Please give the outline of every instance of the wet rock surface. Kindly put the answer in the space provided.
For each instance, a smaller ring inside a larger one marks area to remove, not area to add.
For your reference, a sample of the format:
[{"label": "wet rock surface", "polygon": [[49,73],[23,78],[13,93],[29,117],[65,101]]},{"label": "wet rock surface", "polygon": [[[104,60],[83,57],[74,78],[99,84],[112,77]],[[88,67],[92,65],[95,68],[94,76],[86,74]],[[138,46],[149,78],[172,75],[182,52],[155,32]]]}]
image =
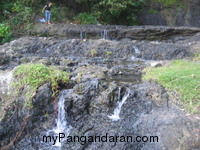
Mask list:
[{"label": "wet rock surface", "polygon": [[[88,142],[84,143],[78,142],[69,142],[65,139],[60,147],[52,146],[54,142],[43,142],[43,136],[49,136],[55,127],[54,104],[50,83],[45,84],[39,88],[33,100],[33,107],[29,111],[24,108],[24,104],[25,98],[22,93],[19,97],[15,97],[12,103],[0,121],[0,146],[1,148],[11,142],[21,128],[26,117],[29,116],[24,129],[19,139],[13,143],[10,149],[17,150],[50,150],[61,149],[84,150],[108,149],[127,150],[131,149],[140,150],[158,150],[162,149],[171,150],[175,149],[192,150],[197,150],[200,146],[199,141],[200,137],[199,133],[200,121],[198,115],[189,115],[182,111],[181,107],[175,105],[173,101],[164,88],[154,81],[142,81],[142,70],[149,66],[158,67],[167,64],[172,60],[182,58],[189,58],[194,55],[194,52],[199,52],[198,48],[200,36],[198,29],[180,29],[162,28],[149,29],[146,33],[141,30],[141,40],[135,40],[126,35],[131,34],[132,27],[124,27],[125,29],[121,31],[122,26],[114,26],[119,29],[120,34],[113,33],[117,38],[115,40],[101,39],[86,39],[82,36],[83,39],[78,38],[70,39],[66,37],[61,37],[61,34],[67,34],[62,30],[65,26],[56,24],[55,28],[47,27],[52,29],[47,33],[52,35],[53,37],[22,37],[11,42],[0,46],[1,59],[0,64],[1,71],[11,69],[21,64],[30,62],[50,65],[70,73],[70,80],[71,86],[68,87],[68,94],[64,96],[66,116],[66,119],[70,127],[69,136],[106,136],[131,136],[134,138],[137,136],[158,136],[158,142],[133,142],[116,142]],[[109,117],[124,98],[128,90],[129,94],[122,107],[119,115],[120,119],[115,121]],[[71,25],[73,32],[77,31],[77,35],[81,34],[78,26]],[[87,31],[92,33],[90,26],[84,26],[81,31]],[[153,41],[149,41],[145,35],[154,36]],[[101,31],[104,27],[97,26],[94,30]],[[4,102],[7,98],[0,95],[0,101]],[[162,32],[166,30],[166,36],[161,37]],[[107,26],[106,29],[113,30],[113,26]],[[73,35],[70,28],[68,34]],[[60,38],[55,38],[56,33]],[[61,28],[59,32],[57,30]]]},{"label": "wet rock surface", "polygon": [[118,40],[122,39],[127,38],[134,40],[158,40],[156,39],[164,40],[175,37],[180,36],[191,36],[199,32],[200,30],[199,28],[191,27],[177,27],[149,26],[118,26],[112,25],[114,26],[108,25],[87,25],[65,24],[53,24],[49,26],[48,26],[41,24],[37,24],[33,30],[29,31],[31,34],[41,36],[51,36],[71,38],[91,38],[95,39],[106,38],[114,40]]}]

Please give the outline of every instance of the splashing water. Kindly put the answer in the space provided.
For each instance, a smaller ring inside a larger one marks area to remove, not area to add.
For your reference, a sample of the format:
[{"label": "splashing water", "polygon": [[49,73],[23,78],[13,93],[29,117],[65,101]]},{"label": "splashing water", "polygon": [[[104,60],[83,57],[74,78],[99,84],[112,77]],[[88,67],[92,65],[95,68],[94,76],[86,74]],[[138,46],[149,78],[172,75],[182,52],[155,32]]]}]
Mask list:
[{"label": "splashing water", "polygon": [[[66,118],[64,106],[65,106],[64,104],[65,100],[65,96],[70,94],[70,90],[65,90],[61,91],[59,95],[58,108],[58,117],[56,121],[56,128],[53,129],[54,133],[56,133],[58,135],[60,133],[64,133],[66,137],[67,135],[68,137],[69,132],[71,128],[72,127],[68,126]],[[57,140],[55,145],[53,146],[61,147],[62,141],[60,142]]]},{"label": "splashing water", "polygon": [[139,49],[135,46],[133,46],[134,49],[136,54],[140,54],[140,53]]},{"label": "splashing water", "polygon": [[133,61],[137,58],[134,56],[133,56],[129,59]]},{"label": "splashing water", "polygon": [[87,39],[87,33],[82,31],[80,31],[80,39],[83,40],[84,38]]},{"label": "splashing water", "polygon": [[84,32],[80,31],[80,39],[83,40],[83,33]]},{"label": "splashing water", "polygon": [[96,79],[95,79],[91,81],[91,84],[92,88],[97,89],[99,84],[99,81]]},{"label": "splashing water", "polygon": [[13,77],[13,71],[10,71],[6,72],[0,72],[0,89],[3,94],[10,94],[11,84]]},{"label": "splashing water", "polygon": [[104,39],[108,39],[108,31],[107,30],[103,30],[101,33],[101,38]]},{"label": "splashing water", "polygon": [[[129,96],[130,92],[130,89],[127,88],[121,102],[118,103],[118,105],[114,110],[114,111],[113,115],[109,116],[108,117],[114,121],[117,121],[121,118],[119,117],[121,109],[123,105]],[[121,88],[119,88],[118,99],[120,99],[120,94]]]}]

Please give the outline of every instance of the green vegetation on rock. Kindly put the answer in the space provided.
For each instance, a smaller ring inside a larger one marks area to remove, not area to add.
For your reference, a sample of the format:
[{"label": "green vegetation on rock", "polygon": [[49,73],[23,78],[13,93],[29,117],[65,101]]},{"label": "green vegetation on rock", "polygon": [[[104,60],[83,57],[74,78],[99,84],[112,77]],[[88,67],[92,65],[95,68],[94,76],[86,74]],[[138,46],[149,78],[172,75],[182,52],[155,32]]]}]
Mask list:
[{"label": "green vegetation on rock", "polygon": [[93,57],[97,55],[97,51],[94,49],[93,48],[90,52],[92,58]]},{"label": "green vegetation on rock", "polygon": [[13,87],[16,91],[18,95],[21,91],[25,91],[26,101],[25,105],[27,106],[31,106],[32,102],[31,104],[32,97],[36,94],[35,93],[40,86],[46,83],[51,82],[52,90],[55,97],[58,93],[58,88],[59,88],[58,84],[60,83],[64,84],[68,83],[69,79],[69,73],[54,69],[52,67],[48,67],[42,64],[34,64],[30,63],[28,64],[23,64],[17,67],[15,71],[14,72],[14,76],[15,80],[13,84]]},{"label": "green vegetation on rock", "polygon": [[196,62],[191,62],[184,60],[177,60],[172,62],[169,66],[160,67],[156,68],[149,68],[145,70],[146,74],[143,78],[146,79],[153,79],[157,80],[158,83],[162,85],[167,89],[172,92],[172,91],[177,93],[180,97],[183,103],[183,105],[186,109],[187,110],[192,113],[199,113],[200,101],[200,63]]},{"label": "green vegetation on rock", "polygon": [[179,0],[155,0],[153,1],[161,3],[165,6],[170,6],[176,4],[180,4],[182,2]]},{"label": "green vegetation on rock", "polygon": [[106,54],[108,56],[112,55],[112,51],[107,51]]},{"label": "green vegetation on rock", "polygon": [[6,42],[9,42],[11,38],[12,32],[11,34],[10,28],[11,27],[5,24],[0,24],[0,44],[2,44]]}]

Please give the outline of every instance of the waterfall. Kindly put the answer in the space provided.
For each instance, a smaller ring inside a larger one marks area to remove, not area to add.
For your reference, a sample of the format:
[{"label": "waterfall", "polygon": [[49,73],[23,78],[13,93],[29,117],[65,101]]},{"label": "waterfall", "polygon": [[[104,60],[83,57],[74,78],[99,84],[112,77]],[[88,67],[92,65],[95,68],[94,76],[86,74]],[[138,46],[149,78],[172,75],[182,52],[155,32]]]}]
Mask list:
[{"label": "waterfall", "polygon": [[133,50],[134,49],[136,54],[140,54],[140,53],[139,49],[135,46],[133,46]]},{"label": "waterfall", "polygon": [[82,41],[83,37],[83,33],[84,32],[80,31],[80,38]]},{"label": "waterfall", "polygon": [[103,30],[101,33],[101,38],[104,39],[108,39],[108,31],[107,30]]},{"label": "waterfall", "polygon": [[[130,94],[130,89],[127,88],[121,102],[118,102],[118,106],[114,109],[113,115],[109,116],[108,117],[114,121],[117,121],[121,118],[119,117],[121,109],[123,105],[129,96]],[[120,94],[121,88],[119,88],[118,96],[118,100],[120,100],[120,96],[122,96]]]},{"label": "waterfall", "polygon": [[[65,114],[65,108],[64,110],[65,104],[64,105],[65,100],[65,96],[70,94],[70,90],[64,90],[62,91],[61,91],[59,95],[58,108],[58,117],[56,121],[56,128],[53,129],[54,133],[56,133],[58,135],[60,133],[64,133],[66,137],[67,136],[68,136],[70,128],[72,127],[68,126]],[[61,147],[61,141],[60,143],[57,139],[55,146]]]},{"label": "waterfall", "polygon": [[130,60],[134,61],[136,58],[135,56],[131,56]]},{"label": "waterfall", "polygon": [[80,39],[83,40],[84,38],[87,39],[87,33],[82,31],[80,31]]},{"label": "waterfall", "polygon": [[11,83],[13,76],[13,71],[10,71],[6,72],[0,72],[0,89],[3,94],[10,94]]}]

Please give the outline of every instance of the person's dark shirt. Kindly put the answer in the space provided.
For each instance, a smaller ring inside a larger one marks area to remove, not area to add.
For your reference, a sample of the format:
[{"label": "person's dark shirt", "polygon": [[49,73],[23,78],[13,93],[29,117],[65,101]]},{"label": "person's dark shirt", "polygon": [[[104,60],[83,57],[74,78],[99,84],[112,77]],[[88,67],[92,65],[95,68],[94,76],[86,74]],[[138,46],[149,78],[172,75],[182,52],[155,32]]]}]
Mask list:
[{"label": "person's dark shirt", "polygon": [[46,5],[45,11],[46,10],[50,11],[51,9],[51,5],[49,8],[49,5]]}]

